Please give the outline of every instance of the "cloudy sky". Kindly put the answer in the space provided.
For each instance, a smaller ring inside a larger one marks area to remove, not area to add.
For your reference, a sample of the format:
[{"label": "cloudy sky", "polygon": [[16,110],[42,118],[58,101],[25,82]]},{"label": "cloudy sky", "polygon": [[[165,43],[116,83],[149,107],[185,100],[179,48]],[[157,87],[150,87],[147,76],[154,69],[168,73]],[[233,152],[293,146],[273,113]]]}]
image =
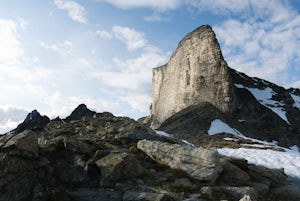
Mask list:
[{"label": "cloudy sky", "polygon": [[300,87],[300,5],[299,1],[254,0],[110,0],[27,0],[7,0],[0,3],[0,133],[15,126],[15,121],[24,118],[27,112],[36,109],[41,113],[52,118],[57,116],[66,117],[79,103],[85,103],[90,108],[99,112],[109,111],[117,115],[124,115],[136,118],[149,114],[149,107],[151,100],[151,69],[166,63],[180,40],[188,33],[199,26],[205,24],[210,24],[215,31],[225,58],[231,67],[253,76],[261,77],[286,87]]}]

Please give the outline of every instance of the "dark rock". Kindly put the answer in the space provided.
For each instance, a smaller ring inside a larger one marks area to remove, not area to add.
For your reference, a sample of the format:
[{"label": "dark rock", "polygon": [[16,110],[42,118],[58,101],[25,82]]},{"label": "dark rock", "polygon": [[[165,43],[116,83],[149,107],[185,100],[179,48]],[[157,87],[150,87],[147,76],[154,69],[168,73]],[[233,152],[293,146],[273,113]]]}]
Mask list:
[{"label": "dark rock", "polygon": [[271,192],[274,196],[273,200],[274,199],[276,199],[276,196],[280,196],[280,197],[285,199],[288,200],[300,200],[300,188],[296,186],[292,185],[287,185],[279,187],[278,187],[274,189],[273,188]]},{"label": "dark rock", "polygon": [[274,186],[278,186],[285,185],[287,182],[287,176],[284,172],[283,169],[271,169],[261,166],[249,165],[248,167],[249,171],[247,171],[249,175],[253,178],[257,180],[264,181],[265,184],[268,184]]},{"label": "dark rock", "polygon": [[74,120],[79,120],[83,117],[93,117],[93,116],[96,112],[90,110],[90,108],[89,110],[85,104],[81,104],[70,114],[71,115],[67,117],[63,120],[66,122],[70,122]]},{"label": "dark rock", "polygon": [[102,179],[101,180],[101,186],[110,187],[115,185],[117,181],[134,178],[140,176],[144,173],[144,169],[143,168],[139,162],[135,157],[134,155],[126,153],[112,153],[107,156],[95,162],[98,167],[100,168],[101,172]]},{"label": "dark rock", "polygon": [[237,184],[247,184],[250,179],[250,176],[244,171],[237,166],[232,163],[225,158],[220,159],[223,169],[222,173],[220,174],[219,181],[228,183]]},{"label": "dark rock", "polygon": [[30,113],[29,113],[23,122],[17,126],[18,127],[11,132],[15,133],[19,133],[25,130],[34,129],[42,128],[51,121],[50,120],[47,116],[41,116],[39,112],[36,110],[34,110]]},{"label": "dark rock", "polygon": [[142,192],[130,191],[126,191],[124,195],[122,200],[125,201],[174,201],[174,198],[171,197],[165,194]]},{"label": "dark rock", "polygon": [[114,191],[110,189],[98,189],[100,190],[85,188],[81,188],[75,191],[69,193],[71,194],[72,200],[77,201],[118,201],[122,200],[122,195],[118,192]]},{"label": "dark rock", "polygon": [[220,195],[222,198],[223,196],[226,197],[222,199],[235,200],[239,200],[244,198],[245,196],[245,195],[250,197],[250,200],[257,200],[258,195],[256,190],[254,188],[250,187],[241,187],[225,186],[221,186],[219,187],[213,188],[213,192],[214,196],[216,195]]},{"label": "dark rock", "polygon": [[17,151],[16,153],[22,152],[21,155],[26,155],[27,157],[31,157],[38,156],[38,140],[37,135],[36,133],[32,131],[26,130],[21,133],[15,134],[11,134],[11,138],[7,141],[0,147],[3,149],[8,149],[12,150],[12,151],[16,149]]}]

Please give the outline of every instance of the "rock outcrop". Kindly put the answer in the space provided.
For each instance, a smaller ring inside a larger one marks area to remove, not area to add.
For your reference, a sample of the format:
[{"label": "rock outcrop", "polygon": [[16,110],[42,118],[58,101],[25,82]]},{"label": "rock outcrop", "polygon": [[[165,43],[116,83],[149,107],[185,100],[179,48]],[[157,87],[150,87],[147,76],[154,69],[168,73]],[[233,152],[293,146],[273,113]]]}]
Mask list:
[{"label": "rock outcrop", "polygon": [[232,112],[235,107],[234,86],[232,82],[227,64],[223,58],[221,50],[215,35],[211,27],[207,25],[198,28],[189,34],[179,43],[178,47],[171,57],[169,61],[166,65],[153,69],[153,79],[152,83],[153,97],[153,101],[151,110],[152,120],[152,127],[157,128],[167,119],[184,108],[203,102],[209,102],[223,112],[228,113]]},{"label": "rock outcrop", "polygon": [[71,115],[67,117],[63,120],[66,122],[69,122],[73,120],[79,120],[83,117],[92,117],[96,112],[90,110],[90,108],[89,110],[85,104],[81,104],[70,114]]},{"label": "rock outcrop", "polygon": [[18,127],[11,132],[15,133],[19,133],[27,129],[35,129],[44,127],[44,126],[50,122],[50,120],[47,116],[43,116],[36,110],[34,110],[28,114],[23,122],[17,126]]}]

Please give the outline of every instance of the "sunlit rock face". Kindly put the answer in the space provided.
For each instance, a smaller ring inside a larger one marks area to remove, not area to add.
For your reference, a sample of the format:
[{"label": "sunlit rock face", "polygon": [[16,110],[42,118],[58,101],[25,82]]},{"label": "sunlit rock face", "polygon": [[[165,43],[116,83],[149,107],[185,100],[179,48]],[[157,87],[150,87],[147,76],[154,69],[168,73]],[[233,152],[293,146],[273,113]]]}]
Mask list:
[{"label": "sunlit rock face", "polygon": [[222,53],[214,32],[210,26],[204,25],[190,33],[179,43],[178,47],[171,57],[169,61],[166,65],[153,69],[153,80],[152,84],[153,94],[153,101],[151,110],[152,116],[152,127],[157,128],[167,119],[177,112],[189,106],[195,105],[204,102],[210,102],[220,110],[226,113],[234,110],[234,87],[232,83],[228,66],[222,55]]}]

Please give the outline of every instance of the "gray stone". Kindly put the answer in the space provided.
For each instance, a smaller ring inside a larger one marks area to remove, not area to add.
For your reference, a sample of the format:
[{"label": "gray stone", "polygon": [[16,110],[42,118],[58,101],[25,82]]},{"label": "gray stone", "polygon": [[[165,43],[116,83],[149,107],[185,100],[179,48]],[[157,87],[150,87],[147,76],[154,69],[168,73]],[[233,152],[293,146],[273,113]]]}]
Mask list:
[{"label": "gray stone", "polygon": [[5,149],[8,148],[15,148],[17,149],[25,152],[28,153],[27,156],[34,155],[32,156],[37,156],[38,154],[38,140],[36,132],[33,132],[29,130],[25,130],[25,131],[15,135],[6,142],[6,143],[1,147]]},{"label": "gray stone", "polygon": [[123,196],[123,201],[172,201],[175,199],[170,196],[166,194],[158,193],[143,192],[131,191],[126,191]]},{"label": "gray stone", "polygon": [[239,201],[253,201],[253,199],[250,199],[252,198],[248,195],[246,195],[242,197]]},{"label": "gray stone", "polygon": [[152,83],[153,99],[151,111],[153,120],[152,127],[157,129],[160,125],[160,124],[177,112],[189,106],[198,104],[202,102],[209,102],[224,112],[229,112],[233,110],[234,106],[234,86],[231,80],[229,69],[226,62],[223,58],[218,42],[213,31],[210,26],[205,25],[198,28],[189,34],[179,43],[178,47],[171,57],[169,61],[166,65],[153,69],[153,79]]},{"label": "gray stone", "polygon": [[120,180],[134,178],[139,176],[143,174],[144,170],[140,163],[135,157],[133,154],[123,153],[112,153],[95,162],[98,167],[100,168],[102,177],[101,181],[101,185],[109,187],[114,186],[116,182]]},{"label": "gray stone", "polygon": [[166,143],[155,141],[142,140],[137,143],[137,148],[143,151],[151,158],[158,163],[166,165],[173,169],[182,170],[186,172],[192,178],[204,181],[214,182],[218,175],[222,169],[219,163],[218,158],[218,154],[216,150],[212,150],[201,148],[194,148],[190,146]]}]

